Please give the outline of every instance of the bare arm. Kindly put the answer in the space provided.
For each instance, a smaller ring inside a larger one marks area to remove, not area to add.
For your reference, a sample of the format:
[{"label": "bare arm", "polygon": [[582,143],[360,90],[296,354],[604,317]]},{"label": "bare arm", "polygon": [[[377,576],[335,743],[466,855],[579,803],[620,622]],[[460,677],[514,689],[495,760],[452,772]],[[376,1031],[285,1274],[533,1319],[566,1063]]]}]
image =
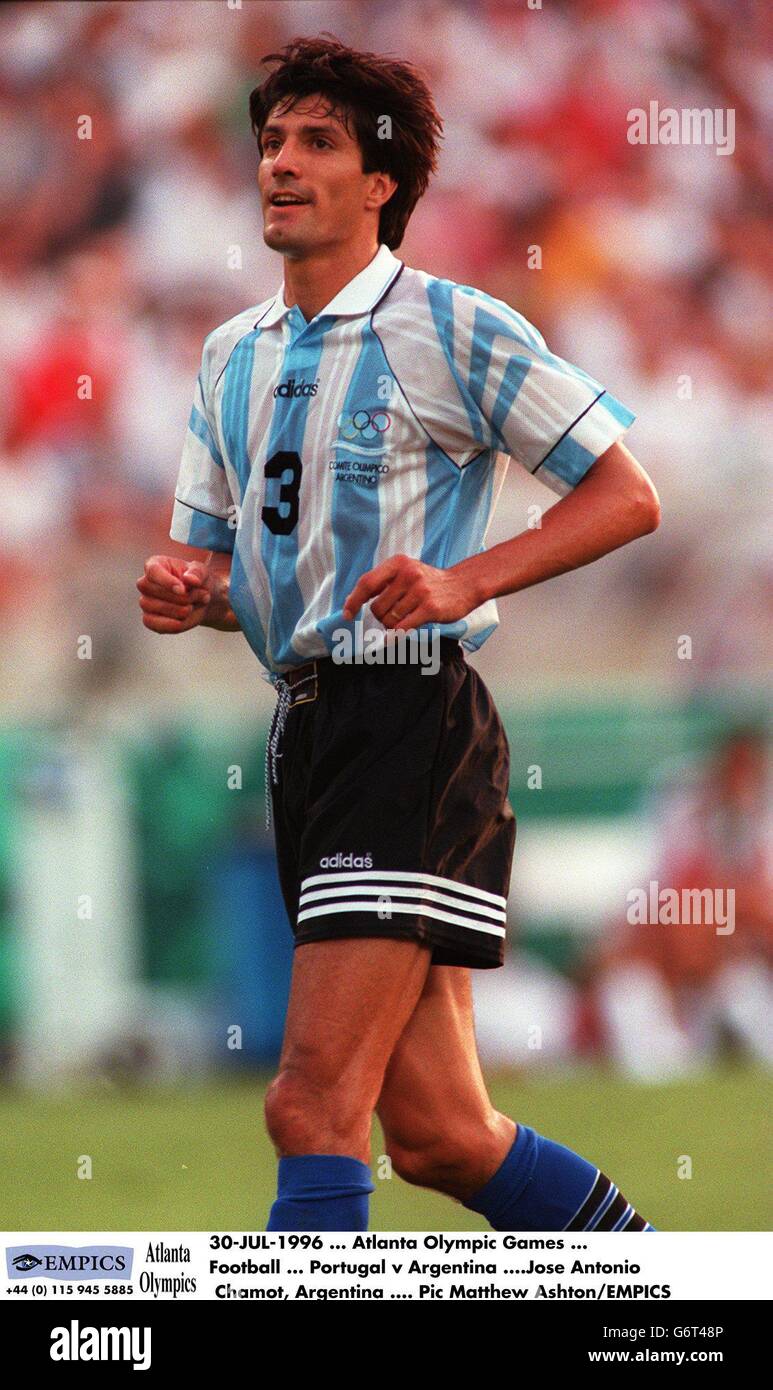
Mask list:
[{"label": "bare arm", "polygon": [[153,556],[146,561],[143,574],[137,582],[144,625],[151,631],[164,634],[184,632],[201,625],[228,632],[240,630],[240,625],[230,605],[228,596],[230,579],[231,554],[207,551],[203,560],[199,558],[202,552],[188,547],[180,547],[195,558],[187,559],[183,556]]},{"label": "bare arm", "polygon": [[367,600],[379,595],[371,605],[372,614],[387,627],[407,630],[429,622],[451,622],[463,617],[488,599],[513,593],[589,563],[656,528],[660,519],[659,499],[650,478],[622,443],[615,443],[600,457],[576,487],[546,512],[540,528],[527,531],[479,555],[464,560],[448,569],[437,569],[405,555],[391,558],[362,577],[350,594],[343,610],[345,618],[353,618]]},{"label": "bare arm", "polygon": [[623,444],[616,443],[600,457],[577,486],[544,514],[541,529],[531,529],[481,555],[462,562],[453,569],[469,578],[479,594],[478,602],[512,593],[583,566],[655,529],[660,521],[659,499],[649,477]]}]

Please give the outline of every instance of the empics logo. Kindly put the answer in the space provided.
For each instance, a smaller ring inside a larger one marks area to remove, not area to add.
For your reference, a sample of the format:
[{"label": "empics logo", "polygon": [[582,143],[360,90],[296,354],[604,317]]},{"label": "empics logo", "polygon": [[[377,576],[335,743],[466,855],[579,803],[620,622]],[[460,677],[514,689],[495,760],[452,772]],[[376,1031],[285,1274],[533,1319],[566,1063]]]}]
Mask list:
[{"label": "empics logo", "polygon": [[295,378],[291,377],[285,382],[280,383],[273,391],[273,397],[287,398],[312,397],[316,395],[318,389],[319,379],[312,382],[308,382],[301,380],[296,382]]},{"label": "empics logo", "polygon": [[40,1266],[42,1262],[40,1258],[35,1256],[28,1252],[15,1256],[11,1263],[15,1272],[26,1273]]},{"label": "empics logo", "polygon": [[131,1279],[133,1251],[130,1247],[91,1246],[81,1247],[72,1247],[56,1245],[36,1245],[34,1246],[6,1247],[6,1271],[9,1278],[29,1276],[59,1279],[66,1277],[86,1277],[90,1280],[115,1278],[117,1275]]},{"label": "empics logo", "polygon": [[51,1329],[50,1358],[54,1361],[98,1361],[115,1360],[132,1361],[134,1370],[147,1370],[151,1363],[151,1327],[106,1327],[80,1326],[79,1320],[71,1320],[69,1326],[60,1325]]},{"label": "empics logo", "polygon": [[333,855],[322,858],[319,862],[321,868],[359,868],[370,869],[373,865],[373,860],[370,852],[362,856],[356,856],[352,853],[346,854],[339,852]]}]

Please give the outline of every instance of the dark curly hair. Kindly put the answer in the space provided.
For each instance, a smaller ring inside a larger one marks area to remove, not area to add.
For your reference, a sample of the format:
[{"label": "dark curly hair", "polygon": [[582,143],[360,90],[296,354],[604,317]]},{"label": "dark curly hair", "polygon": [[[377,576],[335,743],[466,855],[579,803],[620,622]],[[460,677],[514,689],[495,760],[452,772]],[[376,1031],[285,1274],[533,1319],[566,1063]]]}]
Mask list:
[{"label": "dark curly hair", "polygon": [[[263,56],[262,63],[276,65],[265,80],[250,93],[249,108],[252,128],[260,145],[263,128],[271,110],[288,111],[300,98],[320,92],[351,134],[350,120],[361,152],[363,172],[385,172],[395,179],[398,187],[379,212],[379,240],[393,250],[402,242],[408,219],[435,172],[443,126],[426,81],[412,64],[372,53],[353,50],[328,33],[312,38],[295,37],[279,52]],[[382,125],[384,116],[389,118],[389,126]]]}]

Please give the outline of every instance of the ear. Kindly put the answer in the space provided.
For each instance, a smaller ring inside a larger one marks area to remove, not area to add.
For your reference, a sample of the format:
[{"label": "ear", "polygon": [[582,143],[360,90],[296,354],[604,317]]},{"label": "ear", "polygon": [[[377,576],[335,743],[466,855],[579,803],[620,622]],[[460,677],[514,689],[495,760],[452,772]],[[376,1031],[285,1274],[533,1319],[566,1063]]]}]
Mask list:
[{"label": "ear", "polygon": [[371,210],[380,208],[392,197],[398,186],[397,182],[390,174],[383,172],[376,172],[372,177],[373,181],[366,197],[365,208]]}]

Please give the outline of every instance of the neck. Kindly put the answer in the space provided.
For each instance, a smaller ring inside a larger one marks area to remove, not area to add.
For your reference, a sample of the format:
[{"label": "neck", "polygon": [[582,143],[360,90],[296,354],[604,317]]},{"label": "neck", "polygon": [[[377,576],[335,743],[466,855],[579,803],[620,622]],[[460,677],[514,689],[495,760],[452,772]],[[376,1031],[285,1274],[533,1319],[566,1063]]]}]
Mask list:
[{"label": "neck", "polygon": [[335,296],[347,284],[371,262],[379,248],[378,242],[372,238],[355,243],[323,249],[301,259],[284,258],[284,299],[288,308],[297,303],[307,322],[316,316]]}]

